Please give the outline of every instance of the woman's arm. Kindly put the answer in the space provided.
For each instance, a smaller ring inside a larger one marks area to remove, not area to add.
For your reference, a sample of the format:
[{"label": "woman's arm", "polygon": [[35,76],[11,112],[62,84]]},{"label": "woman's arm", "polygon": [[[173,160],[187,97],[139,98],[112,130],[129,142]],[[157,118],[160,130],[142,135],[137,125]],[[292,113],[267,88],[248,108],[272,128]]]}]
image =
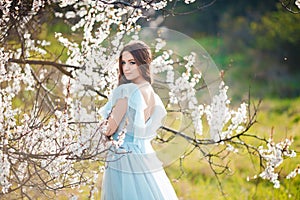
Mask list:
[{"label": "woman's arm", "polygon": [[107,130],[108,131],[104,134],[107,136],[110,136],[114,134],[123,118],[126,112],[128,105],[128,103],[127,98],[122,98],[117,101],[116,104],[112,110],[112,111],[108,119]]}]

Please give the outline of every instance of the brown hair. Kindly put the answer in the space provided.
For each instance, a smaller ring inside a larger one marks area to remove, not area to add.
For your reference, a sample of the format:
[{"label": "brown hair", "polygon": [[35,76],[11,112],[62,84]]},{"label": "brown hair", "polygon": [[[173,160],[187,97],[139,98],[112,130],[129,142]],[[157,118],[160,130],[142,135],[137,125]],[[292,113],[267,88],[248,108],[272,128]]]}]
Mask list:
[{"label": "brown hair", "polygon": [[144,79],[150,83],[151,84],[152,83],[152,79],[150,69],[150,64],[152,60],[152,57],[150,49],[148,45],[141,41],[131,41],[131,42],[124,46],[123,50],[120,52],[119,61],[119,76],[118,85],[119,85],[132,82],[129,79],[128,81],[124,75],[124,74],[122,66],[122,56],[123,52],[127,51],[131,53],[136,63],[139,67],[139,69]]}]

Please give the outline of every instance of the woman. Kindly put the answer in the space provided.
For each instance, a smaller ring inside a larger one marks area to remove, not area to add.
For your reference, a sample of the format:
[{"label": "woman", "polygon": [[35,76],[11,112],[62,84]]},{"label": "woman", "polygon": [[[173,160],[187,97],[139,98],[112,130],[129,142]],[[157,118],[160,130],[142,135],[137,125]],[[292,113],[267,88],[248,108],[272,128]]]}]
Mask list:
[{"label": "woman", "polygon": [[125,46],[120,54],[119,63],[119,82],[118,86],[113,92],[111,97],[108,102],[101,110],[102,116],[108,119],[108,126],[106,135],[117,139],[119,132],[126,126],[127,131],[122,146],[114,151],[110,152],[107,158],[107,166],[104,174],[101,198],[105,200],[142,200],[163,200],[168,199],[172,200],[177,199],[175,192],[163,168],[152,147],[150,142],[156,135],[156,131],[161,125],[161,121],[166,114],[166,111],[162,102],[151,86],[150,65],[152,58],[150,48],[144,43],[140,41],[134,41]]}]

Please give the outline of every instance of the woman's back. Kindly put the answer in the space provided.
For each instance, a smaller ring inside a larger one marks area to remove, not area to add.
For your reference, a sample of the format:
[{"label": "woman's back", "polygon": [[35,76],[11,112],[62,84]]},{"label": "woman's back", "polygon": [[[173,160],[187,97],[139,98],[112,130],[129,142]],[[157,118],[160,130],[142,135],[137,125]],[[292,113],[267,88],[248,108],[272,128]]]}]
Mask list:
[{"label": "woman's back", "polygon": [[[114,93],[112,99],[113,103],[117,101],[116,99],[127,98],[127,109],[125,115],[120,123],[117,131],[115,132],[119,132],[125,127],[126,127],[128,134],[136,137],[137,138],[151,138],[155,137],[157,128],[161,125],[161,119],[165,116],[166,112],[163,104],[158,96],[154,91],[151,85],[147,84],[138,85],[131,83],[127,83],[129,84],[124,84],[118,87]],[[118,109],[114,112],[118,113]],[[115,105],[110,105],[113,107]]]}]

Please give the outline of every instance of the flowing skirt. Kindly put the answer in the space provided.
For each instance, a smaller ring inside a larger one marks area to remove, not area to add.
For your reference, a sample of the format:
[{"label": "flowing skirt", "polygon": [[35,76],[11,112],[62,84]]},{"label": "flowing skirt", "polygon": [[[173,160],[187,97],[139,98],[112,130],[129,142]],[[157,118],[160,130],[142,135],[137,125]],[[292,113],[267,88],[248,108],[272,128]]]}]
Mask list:
[{"label": "flowing skirt", "polygon": [[176,194],[164,170],[151,145],[150,140],[142,140],[134,139],[131,135],[126,135],[123,145],[115,152],[110,153],[103,179],[101,197],[102,200],[149,200],[176,200],[177,198]]}]

